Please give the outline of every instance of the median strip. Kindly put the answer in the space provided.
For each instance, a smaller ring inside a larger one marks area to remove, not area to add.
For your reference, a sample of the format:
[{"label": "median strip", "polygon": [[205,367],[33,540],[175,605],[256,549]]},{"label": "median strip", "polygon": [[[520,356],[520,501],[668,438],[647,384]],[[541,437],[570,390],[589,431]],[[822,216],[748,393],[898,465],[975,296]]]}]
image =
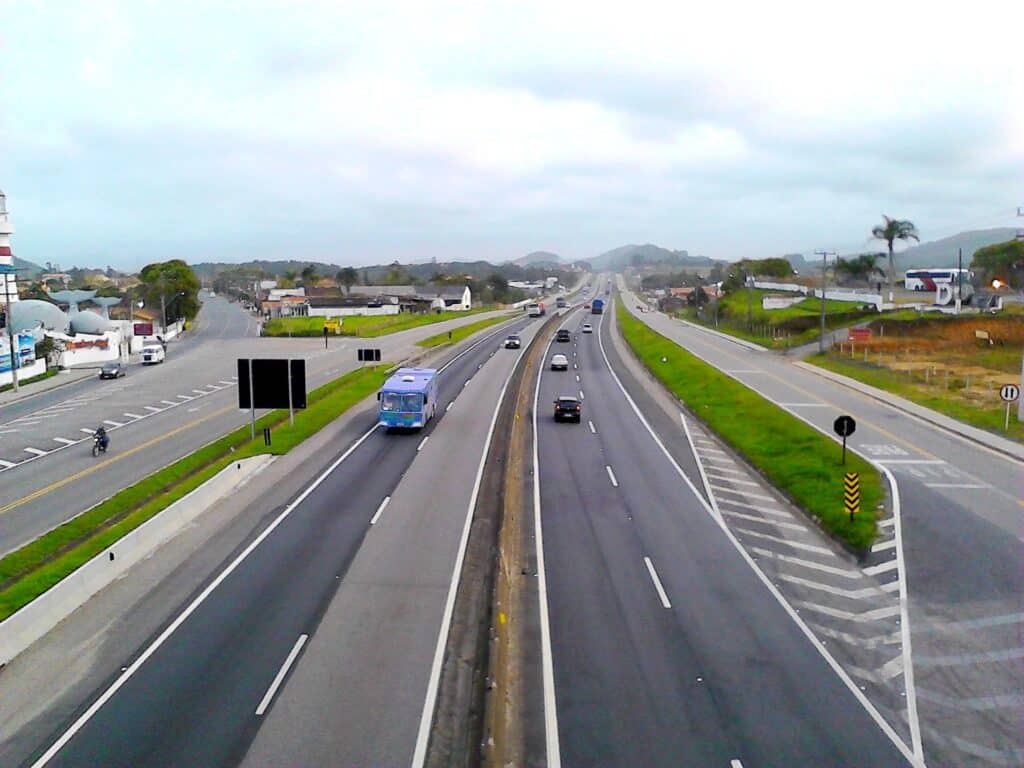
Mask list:
[{"label": "median strip", "polygon": [[[837,445],[827,437],[721,371],[704,362],[628,313],[619,299],[616,317],[621,334],[641,363],[673,394],[778,489],[819,522],[830,535],[859,553],[865,553],[876,538],[876,509],[883,497],[880,474],[863,458],[848,454],[846,467],[840,466]],[[861,485],[861,510],[851,522],[843,507],[843,474],[847,471],[859,472]]]},{"label": "median strip", "polygon": [[[257,435],[266,427],[274,427],[272,446],[264,446],[262,438],[249,440],[249,426],[242,427],[167,466],[0,559],[0,620],[8,617],[140,525],[215,475],[233,461],[259,454],[284,454],[378,389],[385,379],[387,367],[371,366],[354,371],[314,390],[309,395],[307,409],[296,413],[294,427],[288,426],[288,412],[275,410],[257,420]],[[113,455],[107,462],[120,460],[130,455],[133,451]]]},{"label": "median strip", "polygon": [[480,330],[510,319],[510,315],[503,315],[492,317],[455,328],[450,331],[437,334],[417,342],[418,346],[429,348],[456,343]]}]

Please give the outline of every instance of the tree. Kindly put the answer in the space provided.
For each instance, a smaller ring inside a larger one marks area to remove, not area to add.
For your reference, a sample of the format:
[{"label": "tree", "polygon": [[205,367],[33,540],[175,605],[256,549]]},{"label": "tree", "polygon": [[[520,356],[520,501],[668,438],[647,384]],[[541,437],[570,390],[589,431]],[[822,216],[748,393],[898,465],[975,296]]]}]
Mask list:
[{"label": "tree", "polygon": [[381,281],[383,285],[402,285],[410,283],[410,278],[403,267],[395,265],[389,270]]},{"label": "tree", "polygon": [[310,285],[316,282],[318,275],[316,266],[312,264],[307,264],[301,271],[302,282],[304,286]]},{"label": "tree", "polygon": [[871,277],[875,274],[885,275],[884,271],[877,266],[877,260],[884,257],[885,253],[865,253],[849,259],[838,258],[835,267],[836,271],[845,275],[854,280],[863,279],[870,287]]},{"label": "tree", "polygon": [[893,290],[895,282],[894,241],[899,240],[909,240],[920,241],[919,234],[916,227],[911,221],[891,218],[883,214],[883,223],[872,228],[872,235],[873,239],[883,240],[887,243],[888,251],[888,275],[889,289]]},{"label": "tree", "polygon": [[1004,243],[995,244],[978,249],[974,254],[971,267],[985,274],[986,283],[997,279],[1015,289],[1024,288],[1024,240],[1012,240]]},{"label": "tree", "polygon": [[345,286],[346,290],[346,294],[350,294],[351,286],[359,282],[358,272],[352,267],[346,267],[337,272],[335,278],[337,283]]},{"label": "tree", "polygon": [[155,309],[160,308],[162,298],[166,307],[167,322],[172,322],[181,317],[192,320],[198,312],[199,308],[198,292],[200,288],[200,282],[194,272],[183,260],[175,259],[146,265],[140,272],[140,293],[149,308]]}]

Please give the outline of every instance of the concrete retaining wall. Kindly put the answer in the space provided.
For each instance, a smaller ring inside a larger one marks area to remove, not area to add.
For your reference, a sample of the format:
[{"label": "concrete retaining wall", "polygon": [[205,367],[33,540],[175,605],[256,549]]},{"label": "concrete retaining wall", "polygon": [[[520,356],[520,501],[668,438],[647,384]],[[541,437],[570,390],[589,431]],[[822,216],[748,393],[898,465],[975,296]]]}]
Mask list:
[{"label": "concrete retaining wall", "polygon": [[130,533],[0,624],[0,665],[5,664],[30,646],[108,585],[131,569],[133,565],[147,557],[220,499],[241,486],[273,461],[273,456],[262,455],[235,462]]}]

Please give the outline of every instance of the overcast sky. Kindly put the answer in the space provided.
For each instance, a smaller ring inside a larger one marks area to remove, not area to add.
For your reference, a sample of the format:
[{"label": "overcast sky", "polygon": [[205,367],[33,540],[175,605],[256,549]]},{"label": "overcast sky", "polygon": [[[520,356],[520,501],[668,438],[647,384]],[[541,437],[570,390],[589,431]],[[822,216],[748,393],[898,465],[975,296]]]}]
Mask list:
[{"label": "overcast sky", "polygon": [[961,3],[956,18],[931,2],[617,3],[600,3],[286,2],[0,2],[0,179],[16,229],[14,252],[33,261],[129,268],[176,255],[191,261],[291,258],[361,264],[400,260],[508,259],[539,249],[582,258],[629,242],[650,242],[722,259],[827,249],[845,252],[870,247],[866,236],[882,213],[914,220],[927,240],[970,228],[1015,225],[1016,206],[1024,204],[1024,72],[1019,53],[1024,17],[1019,3]]}]

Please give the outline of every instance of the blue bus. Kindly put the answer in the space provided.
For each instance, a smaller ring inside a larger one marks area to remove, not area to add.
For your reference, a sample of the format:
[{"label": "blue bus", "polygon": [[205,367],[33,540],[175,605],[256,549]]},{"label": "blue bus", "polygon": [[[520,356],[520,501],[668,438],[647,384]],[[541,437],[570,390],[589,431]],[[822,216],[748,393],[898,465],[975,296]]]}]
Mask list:
[{"label": "blue bus", "polygon": [[438,390],[436,369],[426,368],[401,368],[386,381],[378,393],[379,407],[379,423],[391,428],[422,428],[436,413]]}]

